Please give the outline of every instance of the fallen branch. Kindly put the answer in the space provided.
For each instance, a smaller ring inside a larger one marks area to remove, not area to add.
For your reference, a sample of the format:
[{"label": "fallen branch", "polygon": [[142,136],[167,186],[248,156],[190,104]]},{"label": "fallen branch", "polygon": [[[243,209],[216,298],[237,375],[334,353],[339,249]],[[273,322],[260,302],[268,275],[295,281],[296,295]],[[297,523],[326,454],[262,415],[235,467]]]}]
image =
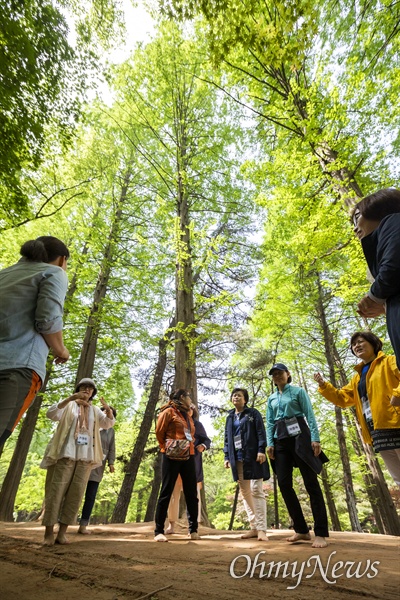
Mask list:
[{"label": "fallen branch", "polygon": [[143,600],[152,596],[158,592],[168,589],[172,587],[172,584],[171,583],[170,585],[163,587],[157,589],[147,594],[141,596],[136,600]]},{"label": "fallen branch", "polygon": [[50,572],[46,580],[45,578],[43,581],[44,582],[48,581],[51,577],[54,571],[58,565],[62,564],[62,560],[61,562],[56,563]]}]

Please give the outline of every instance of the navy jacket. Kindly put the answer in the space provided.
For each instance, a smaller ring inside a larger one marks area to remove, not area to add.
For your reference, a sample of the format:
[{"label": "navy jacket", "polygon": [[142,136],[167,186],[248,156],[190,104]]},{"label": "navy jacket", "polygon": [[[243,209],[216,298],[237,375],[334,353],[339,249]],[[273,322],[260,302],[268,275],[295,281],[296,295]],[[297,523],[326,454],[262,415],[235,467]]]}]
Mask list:
[{"label": "navy jacket", "polygon": [[197,482],[202,482],[204,479],[202,459],[202,453],[197,451],[196,446],[202,444],[206,447],[207,451],[211,445],[211,441],[207,435],[204,427],[200,421],[193,419],[195,427],[195,436],[194,440],[195,450],[195,458],[196,478]]},{"label": "navy jacket", "polygon": [[399,326],[400,320],[400,213],[395,213],[384,218],[376,230],[361,240],[364,253],[369,268],[375,280],[370,289],[373,299],[386,300],[386,317],[388,333],[396,356],[398,366],[400,369],[400,330]]},{"label": "navy jacket", "polygon": [[[263,419],[259,411],[253,408],[245,407],[240,416],[240,430],[242,442],[243,464],[243,475],[244,479],[260,479],[267,480],[270,476],[268,461],[266,461],[262,464],[256,462],[257,454],[266,452],[266,433]],[[224,456],[226,460],[229,460],[234,481],[238,480],[234,442],[233,426],[235,409],[232,409],[227,416],[225,427]]]}]

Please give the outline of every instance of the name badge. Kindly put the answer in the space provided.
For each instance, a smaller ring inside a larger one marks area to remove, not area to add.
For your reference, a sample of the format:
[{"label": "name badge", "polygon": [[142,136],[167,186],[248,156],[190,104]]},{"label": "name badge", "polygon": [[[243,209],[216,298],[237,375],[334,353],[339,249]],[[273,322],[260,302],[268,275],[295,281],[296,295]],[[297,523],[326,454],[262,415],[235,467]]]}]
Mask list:
[{"label": "name badge", "polygon": [[190,430],[185,428],[184,431],[186,439],[190,442],[194,441],[193,440]]},{"label": "name badge", "polygon": [[234,446],[236,450],[238,450],[242,449],[242,444],[241,435],[238,435],[234,436]]},{"label": "name badge", "polygon": [[364,409],[364,415],[366,420],[368,421],[372,421],[372,416],[371,407],[369,406],[365,406]]},{"label": "name badge", "polygon": [[285,423],[288,435],[291,437],[293,437],[301,433],[301,430],[296,417],[292,417],[292,418],[286,420]]},{"label": "name badge", "polygon": [[89,443],[89,435],[85,433],[78,433],[76,440],[76,444],[79,445],[88,445]]}]

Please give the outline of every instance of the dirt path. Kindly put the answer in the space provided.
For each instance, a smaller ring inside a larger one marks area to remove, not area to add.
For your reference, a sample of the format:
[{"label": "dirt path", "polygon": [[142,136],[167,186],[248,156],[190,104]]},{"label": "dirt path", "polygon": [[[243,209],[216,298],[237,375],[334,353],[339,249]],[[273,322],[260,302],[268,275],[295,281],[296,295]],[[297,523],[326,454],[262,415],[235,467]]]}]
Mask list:
[{"label": "dirt path", "polygon": [[146,598],[150,600],[252,600],[268,598],[332,600],[366,598],[385,600],[400,600],[399,538],[370,534],[332,533],[329,548],[317,551],[308,543],[289,544],[284,540],[289,531],[269,531],[269,543],[239,539],[239,534],[202,528],[198,531],[203,537],[198,541],[188,541],[183,528],[181,534],[172,536],[171,543],[157,543],[153,541],[152,524],[133,524],[98,526],[92,528],[93,534],[89,536],[76,535],[77,527],[71,527],[69,546],[42,547],[43,528],[37,523],[0,523],[0,600],[118,600]]}]

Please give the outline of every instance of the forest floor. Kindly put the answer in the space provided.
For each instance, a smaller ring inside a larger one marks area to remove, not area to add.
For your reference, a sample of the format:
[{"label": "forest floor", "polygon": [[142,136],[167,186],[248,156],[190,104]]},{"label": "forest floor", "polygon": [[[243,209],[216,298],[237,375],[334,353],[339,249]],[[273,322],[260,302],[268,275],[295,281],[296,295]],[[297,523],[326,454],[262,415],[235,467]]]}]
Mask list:
[{"label": "forest floor", "polygon": [[226,532],[202,527],[198,530],[203,538],[197,541],[188,540],[184,526],[178,527],[179,533],[171,536],[169,544],[153,542],[153,528],[151,523],[91,526],[92,536],[76,535],[77,527],[69,528],[70,545],[42,547],[43,528],[37,523],[0,523],[0,599],[5,600],[70,600],[76,598],[87,600],[220,600],[275,598],[292,600],[316,598],[329,600],[366,598],[384,600],[400,600],[399,537],[343,532],[332,532],[329,547],[319,550],[313,549],[310,542],[290,544],[284,540],[291,531],[273,530],[268,532],[270,542],[259,542],[255,539],[241,540],[239,532]]}]

